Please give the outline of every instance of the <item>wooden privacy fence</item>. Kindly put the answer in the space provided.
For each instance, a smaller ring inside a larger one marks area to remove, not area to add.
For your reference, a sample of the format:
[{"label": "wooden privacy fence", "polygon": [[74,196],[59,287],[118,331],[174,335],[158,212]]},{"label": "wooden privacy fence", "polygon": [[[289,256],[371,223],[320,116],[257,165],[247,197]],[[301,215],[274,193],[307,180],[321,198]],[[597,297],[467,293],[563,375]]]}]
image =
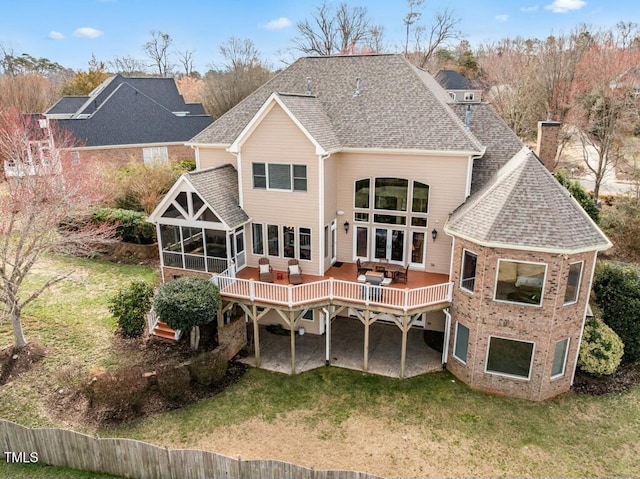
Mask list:
[{"label": "wooden privacy fence", "polygon": [[366,473],[349,471],[317,470],[285,462],[272,460],[248,460],[236,459],[207,451],[169,449],[130,439],[94,437],[68,430],[52,428],[29,428],[8,421],[0,420],[0,447],[2,454],[0,461],[5,460],[5,452],[20,453],[37,453],[39,463],[61,466],[82,470],[107,473],[126,478],[157,479],[254,479],[385,479]]}]

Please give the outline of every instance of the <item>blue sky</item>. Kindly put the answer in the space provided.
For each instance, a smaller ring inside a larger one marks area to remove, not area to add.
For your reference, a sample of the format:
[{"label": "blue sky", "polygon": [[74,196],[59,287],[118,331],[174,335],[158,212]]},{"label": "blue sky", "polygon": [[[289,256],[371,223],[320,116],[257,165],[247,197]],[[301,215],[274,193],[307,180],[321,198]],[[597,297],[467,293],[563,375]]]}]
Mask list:
[{"label": "blue sky", "polygon": [[[273,66],[279,67],[280,52],[290,46],[296,32],[295,23],[309,17],[321,0],[33,0],[4,0],[0,17],[0,43],[13,49],[16,54],[28,53],[34,56],[48,58],[70,68],[85,70],[93,52],[97,59],[106,62],[117,56],[130,55],[143,60],[142,46],[150,37],[150,30],[158,30],[171,34],[177,50],[194,49],[196,70],[206,71],[208,65],[221,61],[216,47],[230,36],[251,39]],[[426,0],[423,9],[423,24],[439,9],[450,8],[461,20],[460,29],[472,44],[514,36],[542,38],[552,33],[567,32],[580,23],[585,23],[597,28],[611,28],[620,20],[640,23],[640,8],[635,0]],[[366,6],[374,23],[384,25],[386,42],[392,50],[403,44],[404,19],[407,9],[405,0],[348,0],[350,6]],[[331,0],[336,5],[340,0]]]}]

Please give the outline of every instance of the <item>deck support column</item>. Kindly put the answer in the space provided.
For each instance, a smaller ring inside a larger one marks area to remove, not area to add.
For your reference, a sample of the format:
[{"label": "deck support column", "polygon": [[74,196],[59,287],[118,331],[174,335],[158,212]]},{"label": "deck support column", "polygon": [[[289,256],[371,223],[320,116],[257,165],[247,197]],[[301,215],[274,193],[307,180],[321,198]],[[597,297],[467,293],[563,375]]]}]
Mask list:
[{"label": "deck support column", "polygon": [[295,326],[294,311],[289,311],[289,320],[291,344],[291,374],[294,375],[296,374],[295,363],[295,333],[296,335]]},{"label": "deck support column", "polygon": [[370,324],[371,312],[369,308],[365,309],[364,326],[365,327],[364,334],[364,350],[363,371],[368,372],[369,349],[370,331]]},{"label": "deck support column", "polygon": [[259,338],[259,327],[257,315],[257,308],[255,304],[252,304],[252,316],[254,332],[254,339],[255,361],[256,367],[260,367],[261,365],[260,349]]},{"label": "deck support column", "polygon": [[217,316],[217,325],[218,329],[222,329],[224,326],[224,321],[222,305],[222,301],[219,301],[219,303],[216,316]]},{"label": "deck support column", "polygon": [[407,339],[408,331],[410,323],[407,313],[405,312],[402,319],[402,335],[401,358],[401,365],[400,378],[404,378],[406,370],[406,357]]}]

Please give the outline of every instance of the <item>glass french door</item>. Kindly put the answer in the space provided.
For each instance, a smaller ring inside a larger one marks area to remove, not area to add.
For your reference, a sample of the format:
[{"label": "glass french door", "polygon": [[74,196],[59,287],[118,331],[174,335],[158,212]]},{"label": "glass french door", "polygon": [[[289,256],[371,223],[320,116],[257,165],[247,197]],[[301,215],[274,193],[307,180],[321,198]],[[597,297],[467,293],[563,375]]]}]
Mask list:
[{"label": "glass french door", "polygon": [[232,257],[234,261],[236,266],[236,271],[244,267],[246,263],[245,245],[244,238],[244,230],[242,226],[233,233],[231,238],[232,252]]},{"label": "glass french door", "polygon": [[386,259],[393,262],[404,264],[405,240],[405,231],[403,230],[387,228],[375,228],[373,239],[373,250],[375,259]]}]

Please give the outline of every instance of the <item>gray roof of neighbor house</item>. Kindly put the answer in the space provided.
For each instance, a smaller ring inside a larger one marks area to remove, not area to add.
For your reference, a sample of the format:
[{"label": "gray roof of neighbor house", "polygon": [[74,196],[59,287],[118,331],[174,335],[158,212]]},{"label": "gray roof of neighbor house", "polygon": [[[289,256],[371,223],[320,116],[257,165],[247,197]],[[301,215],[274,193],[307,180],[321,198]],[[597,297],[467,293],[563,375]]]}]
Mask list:
[{"label": "gray roof of neighbor house", "polygon": [[458,72],[454,70],[439,70],[434,77],[442,87],[448,90],[468,90],[472,89],[470,82],[462,75]]},{"label": "gray roof of neighbor house", "polygon": [[[444,91],[429,75],[412,65],[401,55],[356,55],[350,56],[312,57],[301,58],[277,75],[192,139],[193,143],[231,145],[273,92],[311,96],[316,99],[305,103],[312,106],[314,113],[299,119],[308,131],[321,131],[325,137],[324,142],[338,149],[354,148],[410,149],[425,150],[481,152],[482,146],[447,105],[450,100]],[[288,102],[302,104],[303,100],[293,100],[290,95]],[[306,91],[309,84],[311,92]]]},{"label": "gray roof of neighbor house", "polygon": [[213,122],[213,118],[204,114],[203,105],[186,103],[178,91],[174,80],[170,78],[125,78],[118,74],[106,80],[87,97],[64,97],[51,107],[45,114],[63,128],[71,132],[82,146],[101,146],[135,144],[185,142]]},{"label": "gray roof of neighbor house", "polygon": [[206,202],[210,205],[219,216],[230,228],[234,228],[249,221],[249,217],[239,205],[238,184],[237,171],[232,165],[228,164],[223,166],[187,173],[187,178]]},{"label": "gray roof of neighbor house", "polygon": [[518,247],[570,253],[580,251],[606,249],[612,245],[609,241],[576,201],[571,198],[569,193],[549,172],[529,149],[524,147],[500,169],[494,180],[472,196],[453,213],[445,227],[448,233],[466,238],[474,242],[491,246]]}]

